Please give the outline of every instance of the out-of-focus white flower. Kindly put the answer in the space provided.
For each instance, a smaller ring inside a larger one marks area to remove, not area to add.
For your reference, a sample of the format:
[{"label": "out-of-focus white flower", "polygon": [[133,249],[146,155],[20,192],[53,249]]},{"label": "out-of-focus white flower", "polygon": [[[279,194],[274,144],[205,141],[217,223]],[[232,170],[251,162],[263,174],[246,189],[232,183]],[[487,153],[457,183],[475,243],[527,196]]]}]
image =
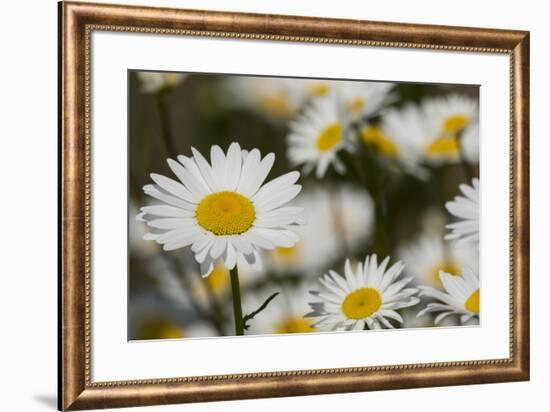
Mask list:
[{"label": "out-of-focus white flower", "polygon": [[[300,110],[306,99],[307,95],[306,86],[300,80],[285,78],[252,77],[240,76],[227,76],[224,80],[224,86],[227,97],[225,101],[227,105],[234,107],[245,108],[256,112],[271,120],[287,120],[292,117]],[[311,83],[312,93],[315,88],[313,83]]]},{"label": "out-of-focus white flower", "polygon": [[141,91],[145,93],[155,93],[162,90],[174,88],[185,79],[189,75],[182,73],[158,72],[151,72],[141,71],[136,73],[140,83]]},{"label": "out-of-focus white flower", "polygon": [[290,172],[263,185],[276,157],[271,153],[262,159],[259,150],[242,151],[238,143],[232,143],[225,154],[219,146],[212,146],[210,163],[192,147],[193,157],[178,156],[178,162],[168,158],[169,166],[179,181],[157,174],[150,174],[155,184],[144,186],[144,193],[163,202],[162,205],[146,206],[141,209],[142,214],[138,218],[146,221],[151,230],[145,238],[163,245],[165,251],[188,247],[194,252],[196,261],[200,263],[202,276],[207,276],[214,268],[215,262],[222,258],[228,270],[234,268],[240,255],[257,270],[262,269],[258,249],[272,249],[276,247],[292,247],[299,239],[298,235],[291,229],[301,223],[301,208],[284,206],[300,192],[302,186],[295,184],[300,176],[299,172]]},{"label": "out-of-focus white flower", "polygon": [[355,120],[376,114],[387,102],[394,84],[385,82],[348,81],[337,81],[335,93],[336,93],[341,104],[354,121]]},{"label": "out-of-focus white flower", "polygon": [[[309,292],[311,289],[311,283],[305,282],[297,286],[285,287],[278,291],[281,293],[271,301],[268,306],[253,319],[248,322],[250,327],[247,331],[247,334],[276,334],[307,333],[315,331],[313,319],[303,317],[311,310],[308,304]],[[262,303],[258,296],[252,299],[245,300],[246,312],[249,313],[257,309]],[[262,300],[266,297],[262,295]]]},{"label": "out-of-focus white flower", "polygon": [[422,235],[413,243],[401,248],[398,253],[399,258],[405,263],[405,273],[413,276],[417,285],[426,285],[438,288],[442,286],[440,282],[439,274],[440,270],[453,275],[458,275],[462,273],[467,269],[478,271],[478,252],[476,247],[465,247],[457,248],[453,242],[447,243],[441,237],[434,235]]},{"label": "out-of-focus white flower", "polygon": [[382,155],[389,158],[399,160],[407,171],[421,178],[427,177],[427,171],[421,167],[423,163],[435,165],[460,162],[462,154],[467,161],[474,163],[478,162],[479,154],[479,136],[478,105],[476,100],[462,96],[452,95],[445,98],[435,98],[427,100],[420,105],[409,104],[397,109],[392,108],[383,112],[381,121],[379,125],[364,124],[360,132],[360,137],[363,142]]},{"label": "out-of-focus white flower", "polygon": [[461,184],[459,187],[464,196],[456,196],[454,200],[446,203],[446,207],[450,214],[462,220],[458,222],[447,225],[448,229],[452,232],[446,235],[444,239],[458,239],[457,244],[462,245],[466,243],[472,243],[477,245],[479,242],[479,190],[480,186],[479,179],[475,178],[472,181],[472,186]]},{"label": "out-of-focus white flower", "polygon": [[323,79],[301,79],[302,85],[303,85],[306,97],[304,100],[305,102],[308,98],[312,98],[326,96],[330,94],[335,92],[338,82],[338,81],[329,80]]},{"label": "out-of-focus white flower", "polygon": [[427,124],[428,132],[424,138],[425,159],[434,164],[439,164],[449,162],[459,162],[461,154],[461,150],[468,155],[470,161],[477,161],[475,147],[479,145],[478,104],[476,100],[465,96],[457,95],[452,95],[447,97],[435,98],[427,100],[421,105]]},{"label": "out-of-focus white flower", "polygon": [[[193,277],[192,292],[202,304],[208,304],[210,294],[217,299],[222,298],[231,292],[230,272],[224,265],[223,260],[219,259],[214,265],[214,268],[208,277],[204,278],[199,277],[197,272]],[[264,274],[253,270],[243,257],[239,256],[237,264],[239,276],[239,282],[241,287],[245,287],[252,282],[259,279]]]},{"label": "out-of-focus white flower", "polygon": [[138,207],[132,202],[130,202],[129,208],[128,237],[130,252],[145,256],[149,256],[158,252],[159,248],[157,244],[149,242],[143,242],[144,236],[149,232],[146,223],[141,219],[136,219],[140,214]]},{"label": "out-of-focus white flower", "polygon": [[294,166],[303,165],[304,173],[308,174],[315,168],[316,178],[322,178],[331,164],[338,173],[342,173],[346,170],[343,163],[337,156],[339,151],[344,149],[353,150],[348,134],[346,117],[333,94],[327,96],[314,99],[311,104],[299,118],[290,123],[290,131],[287,138],[288,146],[288,158]]},{"label": "out-of-focus white flower", "polygon": [[446,317],[452,315],[459,315],[462,325],[474,318],[478,319],[480,310],[480,297],[479,280],[476,274],[470,270],[466,270],[459,276],[457,276],[440,271],[440,278],[444,291],[425,286],[420,286],[420,296],[431,298],[440,301],[436,303],[428,303],[426,307],[417,314],[418,318],[427,313],[439,313],[433,322],[437,325]]},{"label": "out-of-focus white flower", "polygon": [[268,253],[268,265],[277,272],[292,272],[304,275],[316,275],[323,271],[343,253],[358,250],[371,235],[373,230],[374,204],[368,193],[363,190],[358,190],[349,185],[328,187],[316,186],[300,194],[292,204],[302,208],[308,212],[304,224],[295,229],[301,238],[292,248],[276,248]]},{"label": "out-of-focus white flower", "polygon": [[359,263],[355,271],[351,267],[350,261],[346,260],[344,278],[332,270],[319,279],[323,288],[322,292],[311,292],[317,300],[309,303],[313,311],[306,316],[319,318],[313,326],[323,329],[334,330],[353,330],[389,328],[394,328],[389,319],[402,323],[403,321],[397,310],[418,304],[419,299],[413,295],[419,291],[414,287],[406,288],[412,279],[408,278],[397,280],[405,266],[399,261],[386,270],[389,262],[389,257],[385,258],[378,266],[376,255],[367,256],[364,263]]},{"label": "out-of-focus white flower", "polygon": [[207,323],[196,318],[192,312],[182,311],[181,307],[173,306],[160,299],[155,295],[133,297],[130,301],[129,314],[129,338],[134,340],[151,339],[173,339],[195,337],[207,337],[216,336],[216,331]]},{"label": "out-of-focus white flower", "polygon": [[359,136],[363,143],[382,156],[400,162],[406,171],[418,177],[423,179],[427,177],[427,172],[421,165],[423,158],[422,142],[427,134],[425,119],[422,112],[418,106],[413,104],[408,104],[401,108],[397,109],[392,108],[384,111],[380,124],[376,125],[365,123],[360,130]]}]

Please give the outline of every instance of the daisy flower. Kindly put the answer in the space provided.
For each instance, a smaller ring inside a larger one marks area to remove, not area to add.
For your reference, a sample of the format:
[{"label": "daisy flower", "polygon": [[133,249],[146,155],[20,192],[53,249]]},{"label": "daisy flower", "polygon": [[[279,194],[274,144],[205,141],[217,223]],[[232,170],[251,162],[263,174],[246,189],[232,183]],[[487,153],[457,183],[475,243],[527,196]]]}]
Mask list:
[{"label": "daisy flower", "polygon": [[[266,309],[257,315],[257,319],[250,320],[250,327],[247,331],[248,334],[277,334],[308,333],[316,331],[313,326],[314,320],[310,318],[303,317],[311,310],[307,302],[308,294],[312,286],[310,282],[306,282],[294,287],[285,286],[281,289],[279,295],[268,305]],[[247,299],[247,313],[251,312],[261,305],[262,301],[257,296],[251,299]],[[265,299],[264,295],[261,299]]]},{"label": "daisy flower", "polygon": [[462,220],[445,226],[452,231],[444,237],[447,239],[460,239],[456,242],[459,244],[470,243],[479,244],[479,191],[480,185],[478,177],[472,180],[472,186],[461,184],[459,187],[464,196],[456,196],[453,201],[447,202],[445,206],[450,214]]},{"label": "daisy flower", "polygon": [[364,264],[359,262],[354,272],[348,259],[345,264],[345,278],[332,270],[318,280],[324,288],[323,292],[310,292],[320,300],[309,303],[313,311],[305,316],[321,318],[312,326],[332,330],[355,330],[389,328],[394,328],[389,319],[402,323],[403,321],[397,310],[417,304],[419,300],[415,295],[418,289],[406,287],[412,279],[408,278],[398,280],[404,266],[401,262],[397,262],[388,269],[389,257],[387,257],[378,265],[376,255],[366,257]]},{"label": "daisy flower", "polygon": [[235,76],[228,76],[224,85],[227,96],[226,103],[231,106],[236,107],[240,107],[252,110],[265,117],[271,120],[286,120],[295,115],[300,109],[307,97],[307,92],[303,84],[297,79],[257,77]]},{"label": "daisy flower", "polygon": [[141,88],[142,92],[147,93],[154,93],[158,92],[162,90],[170,89],[174,88],[187,77],[187,74],[181,73],[157,72],[137,72],[137,76],[140,81]]},{"label": "daisy flower", "polygon": [[148,232],[148,228],[145,222],[141,219],[134,219],[134,217],[139,215],[139,210],[137,206],[134,202],[130,202],[129,209],[129,214],[130,218],[128,223],[128,241],[131,252],[139,256],[151,257],[155,257],[159,248],[156,244],[148,242],[143,242],[143,238]]},{"label": "daisy flower", "polygon": [[356,250],[366,242],[373,232],[374,216],[374,202],[367,192],[347,185],[332,187],[325,187],[318,185],[300,194],[292,204],[308,211],[305,223],[296,229],[301,239],[292,248],[276,248],[268,253],[269,257],[268,261],[270,266],[277,272],[299,272],[304,275],[315,274],[325,270],[343,253]]},{"label": "daisy flower", "polygon": [[478,261],[478,255],[477,248],[471,246],[458,248],[454,243],[450,243],[444,242],[442,238],[436,235],[422,235],[416,241],[411,244],[401,248],[398,253],[399,258],[406,264],[405,272],[414,277],[416,283],[441,288],[439,276],[440,271],[455,275],[459,275],[467,268],[477,271]]},{"label": "daisy flower", "polygon": [[[476,100],[465,96],[453,95],[448,97],[431,99],[424,102],[422,108],[426,122],[426,126],[429,132],[424,139],[425,159],[435,165],[447,162],[456,162],[460,160],[461,146],[464,152],[474,153],[472,146],[479,146],[478,131],[478,104]],[[462,135],[461,141],[457,139]]]},{"label": "daisy flower", "polygon": [[324,79],[301,79],[302,84],[305,86],[305,90],[307,97],[311,98],[318,97],[326,96],[334,91],[337,86],[337,81],[328,80]]},{"label": "daisy flower", "polygon": [[377,113],[387,102],[394,84],[393,83],[373,82],[351,81],[338,81],[336,92],[341,103],[353,120],[373,115]]},{"label": "daisy flower", "polygon": [[300,239],[292,228],[301,223],[301,208],[283,207],[300,192],[302,186],[295,184],[301,174],[295,170],[263,184],[276,158],[272,152],[262,159],[259,151],[255,149],[249,152],[241,150],[239,143],[231,143],[226,155],[219,146],[212,146],[210,163],[196,150],[192,148],[193,157],[177,156],[178,161],[168,159],[168,165],[179,181],[157,174],[150,174],[154,184],[144,186],[144,193],[164,203],[159,205],[142,207],[138,218],[146,221],[151,231],[143,238],[162,244],[165,251],[188,247],[194,252],[196,261],[201,264],[201,275],[208,276],[214,268],[215,262],[221,258],[229,270],[234,269],[240,255],[257,270],[262,270],[259,250],[293,246]]},{"label": "daisy flower", "polygon": [[384,111],[381,121],[378,125],[364,123],[360,130],[359,137],[364,144],[381,156],[389,159],[398,161],[406,171],[418,177],[423,179],[427,177],[427,172],[421,165],[423,154],[421,143],[424,139],[427,132],[423,114],[418,106],[413,104],[408,104],[401,108],[397,109],[392,108]]},{"label": "daisy flower", "polygon": [[458,315],[462,324],[467,322],[474,318],[479,318],[480,306],[480,297],[479,280],[472,270],[465,270],[461,276],[457,276],[441,271],[439,275],[444,291],[425,286],[420,286],[420,296],[436,299],[438,303],[428,303],[426,307],[417,314],[418,318],[427,313],[440,313],[434,318],[434,322],[437,326],[445,317],[452,315]]},{"label": "daisy flower", "polygon": [[311,106],[307,107],[304,114],[290,124],[290,132],[287,138],[288,144],[288,158],[293,165],[304,165],[304,174],[316,169],[316,178],[322,178],[331,164],[338,173],[343,173],[345,169],[344,164],[338,159],[337,154],[340,150],[345,149],[351,150],[352,146],[347,138],[347,126],[337,101],[333,94],[325,97],[314,99]]}]

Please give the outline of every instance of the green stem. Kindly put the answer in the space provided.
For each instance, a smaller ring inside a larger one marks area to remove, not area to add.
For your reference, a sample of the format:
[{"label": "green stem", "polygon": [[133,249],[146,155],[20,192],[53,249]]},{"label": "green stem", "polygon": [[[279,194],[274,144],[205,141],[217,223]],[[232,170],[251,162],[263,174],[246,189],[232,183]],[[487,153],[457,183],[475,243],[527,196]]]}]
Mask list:
[{"label": "green stem", "polygon": [[231,283],[233,299],[233,309],[235,321],[235,333],[238,337],[244,335],[244,325],[242,311],[241,301],[239,280],[238,275],[238,269],[236,265],[230,272]]},{"label": "green stem", "polygon": [[157,93],[157,100],[161,119],[160,123],[161,127],[161,134],[169,157],[175,157],[177,154],[176,149],[173,142],[173,138],[170,127],[169,111],[165,100],[165,92],[161,91]]}]

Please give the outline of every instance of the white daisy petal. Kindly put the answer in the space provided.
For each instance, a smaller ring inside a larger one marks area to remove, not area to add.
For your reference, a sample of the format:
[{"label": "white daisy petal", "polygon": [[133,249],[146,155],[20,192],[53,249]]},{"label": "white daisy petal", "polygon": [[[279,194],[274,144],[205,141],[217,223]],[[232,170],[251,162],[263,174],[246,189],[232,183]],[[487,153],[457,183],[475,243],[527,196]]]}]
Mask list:
[{"label": "white daisy petal", "polygon": [[210,250],[210,256],[215,260],[219,258],[226,249],[227,245],[227,240],[225,236],[220,236],[216,237],[213,245],[211,249]]},{"label": "white daisy petal", "polygon": [[[150,206],[142,207],[141,211],[147,214],[154,216],[164,217],[185,218],[190,218],[194,216],[194,213],[190,212],[190,211],[168,205],[158,205],[154,206]],[[143,219],[143,215],[139,218]]]},{"label": "white daisy petal", "polygon": [[238,185],[241,175],[242,166],[241,151],[240,147],[238,143],[232,143],[229,148],[226,160],[226,172],[227,190],[235,191]]},{"label": "white daisy petal", "polygon": [[451,229],[451,233],[446,235],[446,239],[460,239],[462,244],[466,244],[470,242],[477,245],[479,242],[479,195],[480,186],[478,178],[472,179],[472,186],[461,184],[460,189],[467,197],[458,196],[452,201],[445,204],[446,207],[450,214],[460,219],[460,222],[447,225],[447,228]]},{"label": "white daisy petal", "polygon": [[219,190],[219,187],[214,176],[213,169],[204,157],[194,147],[191,148],[195,162],[196,162],[201,174],[205,181],[208,185],[211,191],[215,192]]},{"label": "white daisy petal", "polygon": [[250,173],[254,175],[250,177],[250,181],[246,188],[244,188],[242,193],[248,196],[252,197],[258,190],[267,177],[274,163],[275,157],[274,153],[270,153],[261,160],[259,165],[256,171]]},{"label": "white daisy petal", "polygon": [[190,203],[180,198],[171,195],[167,193],[160,190],[160,188],[155,185],[145,185],[143,188],[144,193],[156,199],[177,207],[179,207],[185,210],[194,211],[195,207]]},{"label": "white daisy petal", "polygon": [[246,158],[243,157],[243,165],[241,173],[241,178],[238,186],[236,190],[244,195],[249,196],[254,195],[253,190],[255,190],[255,186],[256,179],[255,174],[260,165],[261,156],[258,149],[254,149],[246,155]]},{"label": "white daisy petal", "polygon": [[184,200],[191,203],[195,203],[197,201],[198,197],[188,190],[183,184],[179,183],[174,180],[158,174],[152,173],[150,176],[154,182],[167,192]]},{"label": "white daisy petal", "polygon": [[226,190],[226,158],[222,150],[219,146],[216,145],[211,147],[211,158],[212,170],[219,190]]},{"label": "white daisy petal", "polygon": [[296,197],[301,190],[301,185],[292,185],[278,192],[270,193],[265,196],[256,202],[256,206],[263,212],[268,212],[287,203]]}]

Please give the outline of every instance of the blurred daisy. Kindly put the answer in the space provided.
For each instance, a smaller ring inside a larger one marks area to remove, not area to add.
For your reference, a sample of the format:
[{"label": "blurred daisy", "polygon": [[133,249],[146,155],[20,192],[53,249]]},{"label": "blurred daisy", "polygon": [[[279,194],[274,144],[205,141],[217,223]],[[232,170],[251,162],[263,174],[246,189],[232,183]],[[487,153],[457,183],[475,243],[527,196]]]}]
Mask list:
[{"label": "blurred daisy", "polygon": [[[154,259],[148,271],[156,282],[157,289],[161,296],[176,308],[184,310],[191,310],[193,300],[204,309],[209,309],[212,297],[221,301],[231,290],[229,272],[221,259],[215,262],[213,270],[208,277],[202,278],[198,269],[194,269],[198,266],[190,250],[176,258],[181,260],[181,265],[186,271],[181,273],[174,272],[174,267],[168,264],[165,259]],[[259,272],[253,271],[244,258],[239,257],[237,264],[239,271],[239,280],[241,287],[245,287],[252,282],[258,280],[258,276],[264,276]]]},{"label": "blurred daisy", "polygon": [[336,92],[341,103],[353,120],[373,115],[377,113],[387,102],[394,84],[392,83],[353,81],[338,81]]},{"label": "blurred daisy", "polygon": [[479,123],[477,122],[464,130],[461,137],[461,146],[462,152],[466,161],[470,163],[478,163],[479,161],[480,142],[479,139]]},{"label": "blurred daisy", "polygon": [[[265,310],[258,314],[256,319],[250,321],[250,329],[247,330],[247,334],[278,334],[307,333],[316,331],[313,326],[314,320],[310,318],[305,318],[304,315],[310,311],[309,305],[307,303],[309,291],[311,288],[311,283],[303,283],[299,285],[291,287],[287,286],[282,288],[279,295],[269,304]],[[262,304],[257,298],[247,301],[247,312],[251,312]]]},{"label": "blurred daisy", "polygon": [[148,232],[148,227],[143,219],[133,219],[140,214],[137,207],[134,202],[131,201],[129,205],[129,214],[130,218],[128,223],[128,239],[130,250],[131,252],[142,256],[153,257],[158,252],[159,246],[153,243],[147,242],[143,242],[143,238]]},{"label": "blurred daisy", "polygon": [[276,248],[269,252],[269,265],[277,272],[298,272],[304,275],[313,274],[323,271],[343,253],[356,250],[368,240],[373,231],[374,211],[374,204],[372,199],[366,191],[356,189],[346,185],[335,187],[328,187],[316,186],[299,195],[292,204],[307,210],[307,217],[303,225],[295,229],[301,238],[292,248]]},{"label": "blurred daisy", "polygon": [[343,185],[325,191],[326,200],[325,204],[332,216],[331,222],[335,233],[341,241],[340,249],[343,251],[355,251],[362,247],[364,242],[370,238],[374,228],[374,202],[369,194],[366,190],[359,190],[351,186]]},{"label": "blurred daisy", "polygon": [[416,284],[428,285],[434,287],[441,288],[439,276],[440,271],[455,275],[459,275],[467,268],[477,271],[478,261],[478,255],[477,248],[473,247],[467,247],[457,248],[454,243],[445,243],[442,238],[436,235],[422,235],[412,244],[401,248],[398,253],[399,258],[406,264],[405,272],[414,277]]},{"label": "blurred daisy", "polygon": [[458,239],[457,244],[471,243],[478,244],[479,240],[479,191],[480,185],[478,177],[472,180],[472,186],[461,184],[459,187],[464,196],[456,196],[453,201],[447,202],[445,205],[450,214],[462,220],[445,226],[452,231],[444,237],[447,239]]},{"label": "blurred daisy", "polygon": [[227,93],[227,98],[226,103],[231,106],[238,107],[243,107],[254,111],[270,119],[277,120],[285,120],[295,115],[304,103],[307,93],[300,81],[295,79],[258,77],[231,76],[227,76],[225,82],[225,89]]},{"label": "blurred daisy", "polygon": [[195,313],[191,312],[189,308],[176,307],[171,305],[167,302],[160,299],[154,294],[142,295],[144,296],[134,297],[130,302],[129,319],[129,339],[133,340],[140,339],[175,339],[193,337],[208,337],[216,335],[216,331],[207,323],[197,318]]},{"label": "blurred daisy", "polygon": [[304,114],[290,124],[290,132],[287,138],[288,144],[288,158],[293,165],[304,165],[304,173],[309,173],[315,168],[317,178],[322,178],[331,164],[338,173],[343,173],[345,169],[344,164],[338,159],[337,154],[340,150],[345,149],[351,150],[352,146],[347,138],[347,126],[335,96],[330,95],[325,97],[314,99],[311,106],[307,107]]},{"label": "blurred daisy", "polygon": [[386,257],[379,266],[375,255],[366,257],[364,264],[360,262],[354,272],[348,259],[345,264],[345,278],[332,270],[319,279],[324,288],[324,292],[311,292],[319,300],[309,303],[313,311],[306,316],[321,318],[312,326],[332,330],[353,330],[394,328],[389,319],[402,323],[403,321],[397,310],[417,304],[420,300],[414,296],[418,290],[414,288],[406,288],[412,279],[408,278],[397,280],[405,266],[399,261],[388,269],[389,257]]},{"label": "blurred daisy", "polygon": [[397,109],[388,109],[383,113],[381,121],[378,125],[373,125],[368,123],[364,123],[360,130],[359,136],[363,143],[372,150],[376,152],[381,156],[400,162],[406,171],[420,178],[427,178],[427,172],[420,164],[423,158],[423,154],[421,143],[425,138],[426,134],[426,125],[420,108],[416,105],[412,104],[408,104],[401,108]]},{"label": "blurred daisy", "polygon": [[[214,265],[213,269],[209,276],[205,278],[199,278],[198,273],[194,273],[193,292],[200,302],[207,305],[209,301],[209,294],[219,299],[231,292],[230,274],[222,259],[219,259]],[[258,280],[263,274],[252,270],[242,256],[239,256],[237,263],[240,286],[245,287],[252,282]]]},{"label": "blurred daisy", "polygon": [[472,270],[465,270],[461,276],[457,276],[440,271],[440,278],[444,291],[425,286],[420,286],[420,296],[436,299],[439,303],[428,303],[426,307],[417,314],[418,318],[427,313],[440,313],[434,318],[434,322],[437,326],[445,317],[452,315],[458,315],[462,324],[467,322],[474,318],[479,318],[480,306],[480,297],[479,280]]},{"label": "blurred daisy", "polygon": [[[478,104],[476,100],[465,96],[452,95],[444,98],[436,98],[425,101],[422,106],[429,133],[425,137],[424,147],[426,159],[432,163],[437,164],[444,162],[455,162],[460,160],[461,150],[460,146],[463,145],[463,150],[468,152],[472,155],[472,145],[479,146],[478,131]],[[462,136],[461,141],[457,140]]]},{"label": "blurred daisy", "polygon": [[221,258],[228,269],[234,269],[240,255],[257,270],[262,269],[258,249],[272,249],[276,247],[291,247],[300,239],[292,229],[301,222],[301,208],[283,206],[294,198],[302,188],[295,183],[300,175],[298,171],[290,172],[263,185],[276,157],[271,153],[262,159],[259,151],[255,149],[249,152],[241,150],[239,143],[231,143],[226,155],[219,146],[211,146],[211,163],[192,147],[193,157],[179,156],[177,161],[168,158],[168,165],[179,181],[157,174],[150,174],[154,183],[143,187],[145,194],[164,202],[160,205],[142,207],[138,219],[144,219],[151,230],[144,239],[157,241],[167,251],[189,246],[194,253],[196,261],[201,264],[201,275],[206,276],[212,272],[215,262]]},{"label": "blurred daisy", "polygon": [[311,98],[318,97],[326,96],[334,91],[336,86],[338,82],[322,79],[302,79],[300,80],[305,87],[305,91],[307,96]]},{"label": "blurred daisy", "polygon": [[143,71],[137,72],[137,76],[140,82],[141,91],[145,93],[155,93],[160,91],[174,88],[187,77],[187,74],[181,73],[159,72],[148,72]]}]

